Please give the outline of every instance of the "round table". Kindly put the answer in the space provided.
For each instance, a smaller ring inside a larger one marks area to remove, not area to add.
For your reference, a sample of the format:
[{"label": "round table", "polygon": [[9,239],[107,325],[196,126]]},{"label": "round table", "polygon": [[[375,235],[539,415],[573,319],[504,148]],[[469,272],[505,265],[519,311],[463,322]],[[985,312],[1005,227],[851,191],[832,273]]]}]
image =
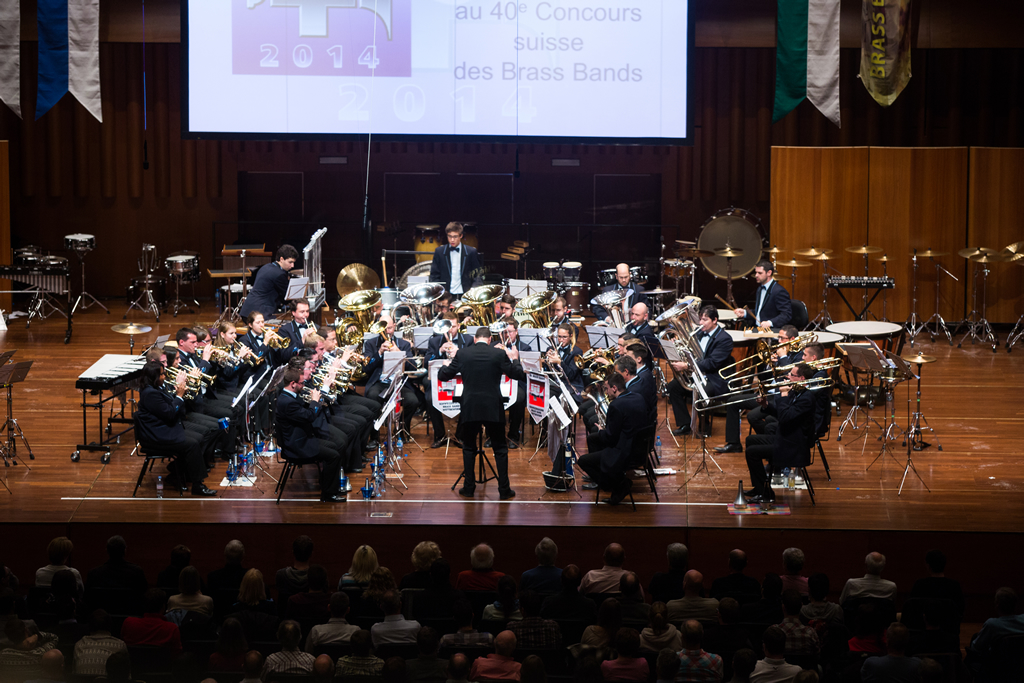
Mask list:
[{"label": "round table", "polygon": [[876,321],[850,321],[846,322],[834,323],[826,327],[826,331],[846,337],[861,337],[868,338],[889,337],[901,331],[903,326],[895,323]]},{"label": "round table", "polygon": [[817,342],[823,346],[828,347],[832,346],[837,342],[843,340],[843,336],[844,335],[832,332],[816,332]]}]

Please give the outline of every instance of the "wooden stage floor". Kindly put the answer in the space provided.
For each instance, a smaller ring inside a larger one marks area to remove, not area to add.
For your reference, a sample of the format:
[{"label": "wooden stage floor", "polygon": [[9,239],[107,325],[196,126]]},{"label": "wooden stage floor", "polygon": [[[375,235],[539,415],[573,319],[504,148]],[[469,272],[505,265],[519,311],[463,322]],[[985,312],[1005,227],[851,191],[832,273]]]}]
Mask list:
[{"label": "wooden stage floor", "polygon": [[[0,348],[18,350],[15,360],[35,360],[29,379],[13,391],[14,414],[37,456],[30,462],[19,443],[19,465],[2,471],[13,495],[0,488],[0,514],[7,523],[212,523],[482,525],[758,529],[1016,532],[1024,515],[1024,448],[1021,437],[1024,420],[1024,349],[994,353],[986,347],[957,348],[925,341],[918,346],[941,360],[924,368],[922,408],[938,437],[929,439],[933,445],[912,457],[930,492],[911,473],[902,494],[897,496],[906,450],[897,448],[897,461],[885,455],[869,472],[865,469],[880,451],[876,427],[863,438],[825,444],[833,481],[827,482],[820,462],[810,468],[817,490],[817,505],[813,506],[806,491],[786,492],[780,498],[792,507],[790,516],[730,516],[725,505],[734,499],[739,479],[748,480],[743,454],[715,456],[724,473],[711,466],[711,481],[704,473],[683,486],[698,462],[676,447],[664,423],[659,431],[664,445],[662,465],[677,472],[658,479],[659,503],[639,480],[633,488],[638,507],[593,505],[593,492],[557,494],[544,490],[540,472],[550,468],[544,452],[530,461],[534,448],[514,450],[510,455],[510,473],[516,499],[500,503],[494,481],[480,487],[474,501],[462,500],[450,489],[461,469],[461,453],[411,447],[408,462],[419,475],[407,471],[404,496],[389,490],[384,498],[366,502],[354,497],[346,504],[320,504],[311,469],[291,481],[280,505],[274,504],[274,481],[263,475],[255,488],[222,488],[213,473],[206,482],[219,491],[216,499],[178,498],[175,493],[156,500],[155,476],[148,475],[136,498],[130,497],[141,463],[132,456],[131,434],[112,450],[112,462],[103,466],[98,452],[83,452],[80,463],[69,458],[82,436],[81,392],[73,387],[78,376],[104,353],[128,353],[128,338],[109,329],[121,320],[124,302],[111,300],[109,316],[97,308],[76,316],[72,341],[65,347],[63,319],[36,320],[29,329],[18,319],[0,337]],[[136,348],[195,319],[163,317],[160,325],[137,315],[136,321],[153,326],[153,331],[136,339]],[[898,422],[905,428],[908,414],[908,383],[898,389]],[[717,418],[710,446],[723,443],[724,419]],[[89,441],[97,437],[97,416],[90,410]],[[429,445],[424,424],[413,431],[420,444]],[[211,321],[213,308],[207,303],[198,321]],[[846,412],[833,421],[833,435]],[[684,445],[691,452],[696,444],[690,439]],[[872,414],[883,422],[882,408]],[[277,477],[280,464],[269,469]]]}]

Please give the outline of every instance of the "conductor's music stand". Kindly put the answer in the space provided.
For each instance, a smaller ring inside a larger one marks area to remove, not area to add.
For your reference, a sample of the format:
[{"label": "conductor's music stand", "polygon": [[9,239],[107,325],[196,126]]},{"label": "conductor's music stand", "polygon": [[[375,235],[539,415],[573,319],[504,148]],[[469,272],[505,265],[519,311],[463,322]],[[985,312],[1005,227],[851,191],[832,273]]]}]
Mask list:
[{"label": "conductor's music stand", "polygon": [[[0,388],[7,390],[7,412],[3,425],[0,429],[0,434],[6,433],[6,439],[0,445],[0,451],[3,455],[5,470],[12,465],[17,466],[16,438],[20,438],[28,451],[30,459],[34,460],[34,455],[24,434],[13,414],[13,398],[12,389],[13,385],[25,380],[34,361],[23,361],[25,362],[7,364],[0,367]],[[16,352],[11,351],[0,356],[0,362],[4,362]],[[11,494],[9,487],[5,481],[5,486]],[[31,470],[27,464],[23,463],[27,469]]]}]

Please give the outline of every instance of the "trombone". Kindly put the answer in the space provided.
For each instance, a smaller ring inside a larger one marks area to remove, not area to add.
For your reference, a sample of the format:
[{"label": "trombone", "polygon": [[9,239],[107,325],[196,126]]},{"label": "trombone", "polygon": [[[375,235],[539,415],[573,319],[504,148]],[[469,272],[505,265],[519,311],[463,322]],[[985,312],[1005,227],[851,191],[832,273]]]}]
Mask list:
[{"label": "trombone", "polygon": [[719,369],[719,375],[729,383],[730,388],[735,388],[733,384],[751,379],[758,374],[758,366],[768,362],[774,367],[774,363],[771,359],[771,355],[780,355],[781,352],[794,353],[812,344],[817,343],[817,335],[813,333],[807,333],[773,346],[766,339],[759,339],[757,343],[757,350],[752,354]]},{"label": "trombone", "polygon": [[[815,390],[834,386],[834,379],[830,377],[813,377],[806,379],[797,380],[779,379],[755,384],[753,388],[756,395],[753,398],[762,399],[771,394],[775,394],[783,388],[787,387],[804,390]],[[700,399],[694,403],[696,410],[701,411],[744,403],[752,398],[751,394],[751,389],[738,389],[716,396]]]}]

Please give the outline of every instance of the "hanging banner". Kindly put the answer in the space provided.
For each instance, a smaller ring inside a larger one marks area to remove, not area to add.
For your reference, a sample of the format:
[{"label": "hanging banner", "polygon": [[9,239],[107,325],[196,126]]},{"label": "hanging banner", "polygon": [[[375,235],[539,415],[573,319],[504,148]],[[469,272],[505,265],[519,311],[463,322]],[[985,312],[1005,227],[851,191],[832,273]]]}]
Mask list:
[{"label": "hanging banner", "polygon": [[839,74],[840,24],[840,0],[778,0],[776,27],[776,82],[772,123],[777,122],[794,109],[806,98],[835,125],[840,126]]},{"label": "hanging banner", "polygon": [[0,0],[0,101],[7,105],[17,116],[21,118],[20,68],[21,16],[20,0]]},{"label": "hanging banner", "polygon": [[532,418],[535,423],[540,423],[547,415],[549,409],[547,399],[549,395],[548,379],[546,375],[531,372],[527,374],[526,392],[527,390],[527,409]]},{"label": "hanging banner", "polygon": [[[456,399],[461,398],[463,391],[463,380],[461,374],[450,380],[444,381],[438,381],[438,370],[446,363],[442,358],[429,363],[431,394],[433,404],[444,416],[453,418],[459,415],[461,411],[461,405]],[[503,409],[508,409],[516,400],[518,396],[518,381],[512,381],[507,375],[502,375],[500,382],[500,389],[504,402]]]},{"label": "hanging banner", "polygon": [[874,100],[883,107],[891,105],[906,86],[911,77],[911,16],[911,0],[863,0],[862,11],[862,46],[860,72],[859,76],[867,91]]},{"label": "hanging banner", "polygon": [[69,91],[98,121],[102,122],[99,56],[99,0],[37,0],[38,52],[38,79],[36,119],[42,116],[59,101]]}]

